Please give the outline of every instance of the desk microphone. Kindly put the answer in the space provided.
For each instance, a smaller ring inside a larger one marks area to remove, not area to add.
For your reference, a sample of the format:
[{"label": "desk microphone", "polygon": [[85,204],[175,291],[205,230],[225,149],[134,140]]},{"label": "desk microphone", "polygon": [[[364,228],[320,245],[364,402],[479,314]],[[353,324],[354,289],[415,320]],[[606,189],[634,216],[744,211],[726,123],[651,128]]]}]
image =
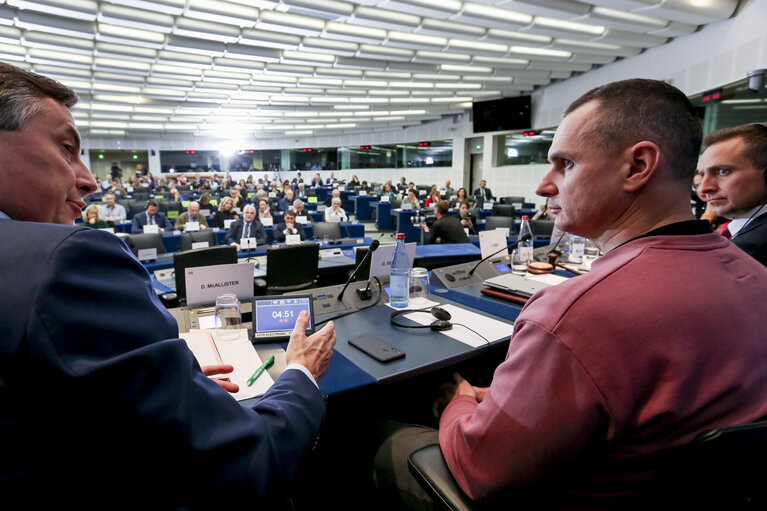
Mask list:
[{"label": "desk microphone", "polygon": [[521,236],[517,241],[513,242],[493,253],[480,260],[468,273],[472,275],[478,267],[480,265],[487,260],[505,250],[511,249],[519,243],[523,241],[531,240],[532,236],[531,234],[526,234]]},{"label": "desk microphone", "polygon": [[351,282],[365,262],[378,247],[380,243],[378,239],[373,240],[369,247],[368,253],[366,254],[354,270],[352,274],[349,278],[342,290],[337,297],[337,301],[341,301],[346,290]]}]

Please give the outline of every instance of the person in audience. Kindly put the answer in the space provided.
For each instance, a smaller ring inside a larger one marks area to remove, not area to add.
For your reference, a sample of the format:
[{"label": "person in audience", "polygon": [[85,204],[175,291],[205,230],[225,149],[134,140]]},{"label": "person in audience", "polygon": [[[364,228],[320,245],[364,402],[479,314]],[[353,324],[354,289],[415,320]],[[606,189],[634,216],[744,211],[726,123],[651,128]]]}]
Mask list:
[{"label": "person in audience", "polygon": [[160,193],[169,193],[170,191],[167,181],[165,178],[160,178],[158,181],[157,185],[154,190],[155,192]]},{"label": "person in audience", "polygon": [[99,218],[98,209],[97,205],[92,204],[86,208],[83,220],[83,224],[87,227],[99,229],[104,228],[109,228],[109,224],[105,221]]},{"label": "person in audience", "polygon": [[177,230],[186,230],[186,224],[189,222],[197,222],[200,230],[208,228],[208,225],[206,219],[203,215],[199,214],[200,206],[198,202],[192,200],[188,207],[187,212],[181,213],[176,220],[174,228]]},{"label": "person in audience", "polygon": [[408,187],[406,179],[404,176],[402,176],[398,185],[397,186],[399,190],[399,191],[403,191],[407,189]]},{"label": "person in audience", "polygon": [[535,213],[531,220],[549,220],[554,217],[551,214],[549,206],[549,200],[547,197],[540,210]]},{"label": "person in audience", "polygon": [[245,198],[242,196],[241,191],[236,185],[229,190],[229,194],[230,198],[234,201],[234,207],[240,210],[245,206],[246,202]]},{"label": "person in audience", "polygon": [[310,185],[313,188],[321,187],[323,183],[322,180],[320,173],[316,173]]},{"label": "person in audience", "polygon": [[425,202],[424,207],[436,207],[438,202],[442,200],[439,193],[436,189],[435,189],[431,191],[431,195],[427,198]]},{"label": "person in audience", "polygon": [[332,185],[336,180],[334,173],[335,172],[331,172],[329,177],[326,180],[326,185]]},{"label": "person in audience", "polygon": [[133,217],[131,228],[131,234],[139,234],[144,232],[144,226],[151,225],[157,225],[160,233],[171,227],[170,223],[163,213],[158,211],[159,205],[157,201],[151,198],[147,203],[145,211],[137,214]]},{"label": "person in audience", "polygon": [[258,202],[259,207],[258,212],[258,216],[259,220],[266,218],[273,218],[271,212],[269,205],[269,200],[261,198]]},{"label": "person in audience", "polygon": [[353,176],[351,180],[348,185],[350,186],[359,187],[361,183],[357,176],[358,175],[353,175]]},{"label": "person in audience", "polygon": [[301,182],[297,186],[295,193],[295,197],[299,198],[304,199],[307,197],[307,193],[305,183]]},{"label": "person in audience", "polygon": [[214,224],[221,229],[226,228],[226,220],[236,220],[240,217],[234,212],[234,200],[230,197],[226,197],[221,200],[220,206],[214,216]]},{"label": "person in audience", "polygon": [[110,192],[105,195],[105,204],[100,205],[98,209],[99,217],[107,222],[118,223],[126,221],[127,217],[127,213],[125,207],[116,203],[115,194]]},{"label": "person in audience", "polygon": [[171,187],[170,190],[170,199],[168,199],[172,202],[182,202],[185,200],[182,195],[178,190],[176,187]]},{"label": "person in audience", "polygon": [[286,242],[286,235],[300,235],[301,242],[306,239],[306,234],[301,224],[296,222],[296,212],[289,210],[284,213],[284,221],[278,224],[274,230],[274,239],[278,242]]},{"label": "person in audience", "polygon": [[444,243],[442,244],[457,243],[469,243],[469,239],[460,220],[455,216],[449,214],[449,205],[447,201],[441,200],[436,203],[435,215],[437,219],[430,227],[424,223],[422,226],[424,232],[429,234],[427,244]]},{"label": "person in audience", "polygon": [[410,205],[410,209],[420,209],[420,203],[418,199],[416,193],[415,188],[408,190],[407,195],[402,201],[401,205]]},{"label": "person in audience", "polygon": [[466,188],[460,187],[457,192],[456,197],[451,203],[453,208],[457,207],[463,202],[469,202],[470,206],[476,203],[476,199],[472,196],[468,196]]},{"label": "person in audience", "polygon": [[[543,177],[535,193],[548,199],[558,229],[588,238],[604,253],[592,266],[590,272],[535,293],[517,317],[505,360],[495,369],[490,387],[477,387],[457,376],[455,392],[427,443],[438,441],[450,472],[468,497],[499,507],[577,509],[641,509],[660,472],[700,433],[717,427],[754,421],[767,415],[767,346],[761,329],[753,327],[767,317],[767,268],[692,216],[688,191],[698,160],[702,130],[696,110],[685,94],[663,81],[634,79],[610,83],[587,92],[568,107],[549,147],[550,169]],[[379,449],[378,467],[386,467],[385,458],[417,434],[425,438],[423,429],[402,428]],[[703,186],[711,199],[724,198],[707,175]],[[662,496],[665,507],[675,507],[690,496],[684,492],[677,503],[667,491]],[[715,160],[709,154],[700,167],[708,172]],[[377,481],[392,481],[385,470],[379,470]],[[723,307],[722,297],[738,297]]]},{"label": "person in audience", "polygon": [[443,192],[445,199],[448,200],[455,194],[455,190],[451,187],[451,181],[448,179],[445,184],[445,186]]},{"label": "person in audience", "polygon": [[267,237],[265,229],[262,223],[256,219],[256,210],[254,206],[249,204],[243,210],[243,218],[232,222],[225,237],[225,242],[231,245],[235,245],[238,252],[241,248],[240,241],[243,238],[255,238],[258,246],[267,244]]},{"label": "person in audience", "polygon": [[474,192],[475,199],[479,204],[483,204],[486,202],[490,202],[494,201],[492,191],[486,187],[486,180],[482,179],[479,186]]},{"label": "person in audience", "polygon": [[293,202],[293,206],[292,208],[295,214],[297,223],[301,223],[303,222],[307,224],[312,223],[312,219],[308,212],[304,208],[304,203],[301,199],[297,199]]},{"label": "person in audience", "polygon": [[367,181],[363,180],[358,190],[359,194],[359,191],[363,191],[367,193],[368,194],[370,194],[372,190],[369,186]]},{"label": "person in audience", "polygon": [[324,217],[326,222],[347,222],[348,218],[347,214],[341,206],[342,202],[340,198],[334,197],[332,200],[331,207],[326,209]]},{"label": "person in audience", "polygon": [[209,213],[212,213],[216,208],[211,202],[211,195],[206,192],[201,194],[199,200],[200,210],[208,210]]},{"label": "person in audience", "polygon": [[253,174],[249,174],[246,181],[245,186],[248,190],[254,190],[256,186],[256,184],[252,175]]},{"label": "person in audience", "polygon": [[278,209],[283,212],[289,210],[292,206],[294,199],[294,191],[288,187],[284,192],[284,196],[279,200],[278,205]]},{"label": "person in audience", "polygon": [[767,266],[767,127],[761,124],[749,124],[731,128],[726,128],[712,132],[702,141],[706,148],[700,159],[698,171],[703,177],[699,190],[705,197],[715,215],[732,219],[722,233],[737,246],[763,264]]},{"label": "person in audience", "polygon": [[122,198],[127,198],[128,193],[121,183],[120,179],[113,178],[112,183],[107,192],[113,194],[118,195]]},{"label": "person in audience", "polygon": [[388,197],[390,202],[396,199],[396,194],[393,192],[391,184],[387,183],[386,182],[378,193],[379,198],[383,196],[387,196]]},{"label": "person in audience", "polygon": [[465,201],[459,205],[459,219],[461,224],[464,228],[468,229],[468,234],[473,235],[477,234],[475,226],[477,221],[476,219],[476,215],[471,212],[469,203]]},{"label": "person in audience", "polygon": [[341,191],[336,188],[332,190],[331,195],[327,196],[323,203],[329,209],[332,205],[332,200],[336,198],[340,199],[341,201]]},{"label": "person in audience", "polygon": [[277,199],[281,198],[282,194],[278,188],[278,184],[276,181],[272,181],[269,186],[268,195],[271,197],[277,198]]},{"label": "person in audience", "polygon": [[105,178],[101,181],[100,185],[102,190],[102,193],[107,193],[109,189],[112,185],[112,176],[109,172],[105,176]]}]

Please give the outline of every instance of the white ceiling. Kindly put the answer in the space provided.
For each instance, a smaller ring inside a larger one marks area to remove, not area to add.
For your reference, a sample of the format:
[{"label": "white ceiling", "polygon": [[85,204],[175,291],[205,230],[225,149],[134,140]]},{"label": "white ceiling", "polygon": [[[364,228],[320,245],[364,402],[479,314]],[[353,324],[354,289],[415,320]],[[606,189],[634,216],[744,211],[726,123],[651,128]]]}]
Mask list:
[{"label": "white ceiling", "polygon": [[472,101],[514,96],[608,63],[695,31],[701,25],[731,17],[739,0],[431,0],[0,0],[0,58],[58,79],[77,90],[82,99],[74,114],[84,135],[155,136],[160,133],[180,133],[239,139],[400,129],[464,111]]}]

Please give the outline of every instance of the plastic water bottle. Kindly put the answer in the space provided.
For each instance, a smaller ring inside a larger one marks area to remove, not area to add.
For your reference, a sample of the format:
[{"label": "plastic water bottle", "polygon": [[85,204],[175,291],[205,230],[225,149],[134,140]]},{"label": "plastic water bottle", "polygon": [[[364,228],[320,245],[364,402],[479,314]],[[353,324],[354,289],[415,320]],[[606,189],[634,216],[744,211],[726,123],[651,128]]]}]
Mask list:
[{"label": "plastic water bottle", "polygon": [[577,263],[582,263],[584,255],[585,249],[585,238],[575,235],[571,234],[569,240],[569,249],[568,262]]},{"label": "plastic water bottle", "polygon": [[410,264],[405,244],[405,233],[397,233],[397,240],[391,264],[390,273],[390,303],[393,307],[404,308],[408,306],[409,294]]},{"label": "plastic water bottle", "polygon": [[522,221],[519,233],[518,240],[523,238],[526,235],[530,235],[529,239],[519,242],[517,249],[519,252],[519,258],[523,261],[527,262],[528,264],[533,261],[533,243],[532,232],[528,216],[526,215],[522,217]]}]

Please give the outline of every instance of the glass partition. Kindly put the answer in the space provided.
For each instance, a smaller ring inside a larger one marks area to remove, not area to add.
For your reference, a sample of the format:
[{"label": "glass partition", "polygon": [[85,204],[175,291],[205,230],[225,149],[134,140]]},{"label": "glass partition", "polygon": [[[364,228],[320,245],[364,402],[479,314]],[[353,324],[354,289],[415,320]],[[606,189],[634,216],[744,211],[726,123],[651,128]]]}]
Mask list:
[{"label": "glass partition", "polygon": [[496,165],[499,166],[534,164],[543,164],[547,163],[547,159],[548,151],[552,141],[555,129],[547,129],[545,130],[528,131],[503,135],[496,137]]}]

